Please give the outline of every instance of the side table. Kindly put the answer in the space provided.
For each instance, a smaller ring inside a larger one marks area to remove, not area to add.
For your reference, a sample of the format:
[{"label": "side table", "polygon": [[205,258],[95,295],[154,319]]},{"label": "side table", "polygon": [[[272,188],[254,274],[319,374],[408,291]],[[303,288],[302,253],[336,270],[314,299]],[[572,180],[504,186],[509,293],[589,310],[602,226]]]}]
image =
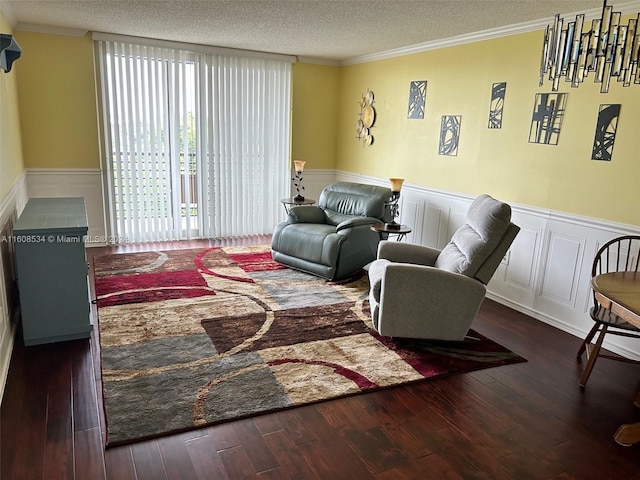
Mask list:
[{"label": "side table", "polygon": [[397,235],[396,241],[401,241],[405,239],[406,235],[412,231],[412,229],[406,225],[400,225],[400,229],[390,229],[385,227],[384,223],[370,225],[370,229],[380,234]]},{"label": "side table", "polygon": [[294,196],[289,198],[284,198],[280,200],[284,207],[287,214],[288,214],[291,207],[296,206],[312,205],[316,203],[316,200],[307,198],[303,200],[298,201],[294,200]]}]

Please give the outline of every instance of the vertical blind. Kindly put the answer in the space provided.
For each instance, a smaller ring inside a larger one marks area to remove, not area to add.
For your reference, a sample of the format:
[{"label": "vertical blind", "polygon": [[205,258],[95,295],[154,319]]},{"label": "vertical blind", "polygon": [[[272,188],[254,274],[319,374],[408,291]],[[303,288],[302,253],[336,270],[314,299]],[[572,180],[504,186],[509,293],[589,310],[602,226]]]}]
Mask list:
[{"label": "vertical blind", "polygon": [[289,163],[291,64],[286,61],[194,52],[184,50],[98,39],[96,45],[99,73],[106,186],[110,233],[131,242],[175,240],[205,237],[223,237],[271,233],[282,214],[279,198],[288,194],[290,188]]}]

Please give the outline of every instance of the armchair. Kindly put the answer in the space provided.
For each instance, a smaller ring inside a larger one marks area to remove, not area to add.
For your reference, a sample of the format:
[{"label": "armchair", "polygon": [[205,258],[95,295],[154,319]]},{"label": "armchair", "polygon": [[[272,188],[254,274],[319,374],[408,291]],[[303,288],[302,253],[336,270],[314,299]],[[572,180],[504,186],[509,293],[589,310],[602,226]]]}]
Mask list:
[{"label": "armchair", "polygon": [[373,324],[380,334],[384,336],[459,341],[465,337],[486,293],[486,286],[521,228],[510,222],[511,209],[508,204],[498,201],[487,195],[480,195],[471,205],[466,216],[466,223],[455,232],[450,242],[441,250],[419,245],[385,241],[380,243],[376,260],[369,266],[370,290],[369,298]]},{"label": "armchair", "polygon": [[277,262],[299,270],[332,280],[340,280],[348,277],[375,259],[378,244],[381,236],[369,228],[371,224],[390,221],[391,217],[387,203],[391,195],[390,188],[346,182],[338,182],[324,188],[319,198],[317,206],[299,206],[291,208],[285,221],[275,227],[272,238],[272,258]]}]

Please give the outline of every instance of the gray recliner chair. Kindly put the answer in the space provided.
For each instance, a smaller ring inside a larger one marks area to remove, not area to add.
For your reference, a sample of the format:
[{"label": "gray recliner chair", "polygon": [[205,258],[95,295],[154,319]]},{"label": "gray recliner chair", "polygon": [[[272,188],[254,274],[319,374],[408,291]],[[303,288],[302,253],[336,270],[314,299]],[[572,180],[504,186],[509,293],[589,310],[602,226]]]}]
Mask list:
[{"label": "gray recliner chair", "polygon": [[371,224],[391,221],[391,217],[387,203],[391,195],[390,188],[347,182],[337,182],[324,188],[319,198],[317,206],[299,206],[291,208],[285,221],[275,227],[272,238],[272,258],[278,263],[331,280],[339,280],[347,278],[375,259],[380,236],[377,232],[371,230]]},{"label": "gray recliner chair", "polygon": [[369,298],[373,324],[382,336],[457,341],[463,341],[486,294],[486,286],[521,228],[510,222],[511,210],[510,206],[487,195],[480,195],[471,205],[466,216],[466,223],[455,232],[450,242],[441,250],[420,245],[386,241],[380,243],[376,260],[369,266],[370,290]]}]

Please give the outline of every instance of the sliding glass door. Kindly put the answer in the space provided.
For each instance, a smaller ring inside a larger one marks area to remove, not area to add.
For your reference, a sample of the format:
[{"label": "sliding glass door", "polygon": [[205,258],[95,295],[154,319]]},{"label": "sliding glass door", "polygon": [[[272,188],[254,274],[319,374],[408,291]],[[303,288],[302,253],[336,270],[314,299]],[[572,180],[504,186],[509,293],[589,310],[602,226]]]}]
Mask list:
[{"label": "sliding glass door", "polygon": [[99,70],[105,171],[110,234],[136,242],[247,235],[270,233],[280,216],[278,199],[289,192],[290,63],[284,62],[207,54],[150,46],[110,41],[96,41]]}]

